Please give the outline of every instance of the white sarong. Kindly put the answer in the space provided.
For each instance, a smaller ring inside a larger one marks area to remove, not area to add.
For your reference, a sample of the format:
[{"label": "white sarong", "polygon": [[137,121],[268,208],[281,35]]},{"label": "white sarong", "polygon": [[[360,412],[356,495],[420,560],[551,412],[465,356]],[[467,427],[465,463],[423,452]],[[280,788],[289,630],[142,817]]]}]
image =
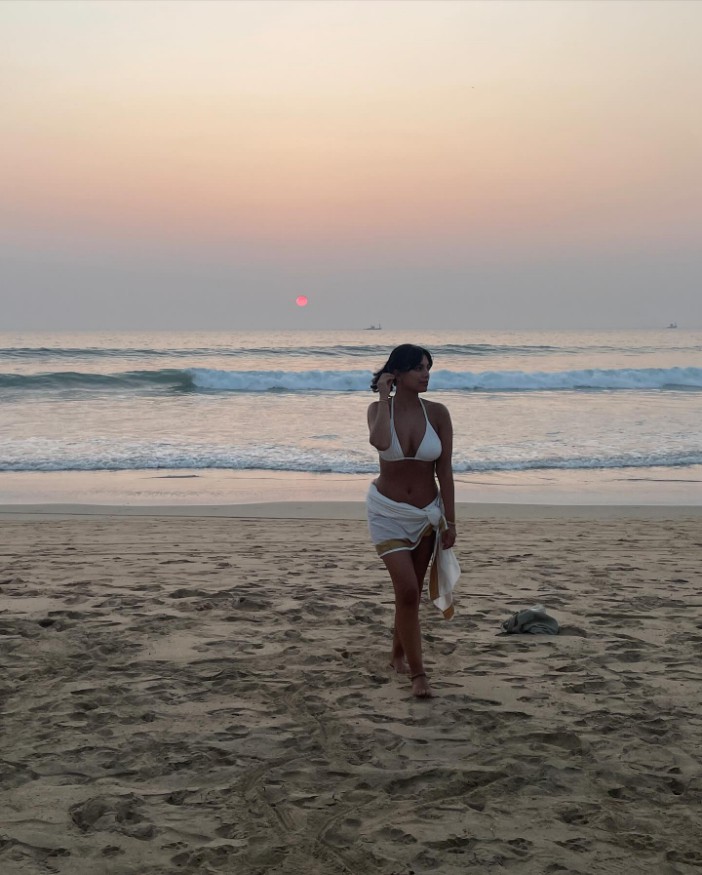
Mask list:
[{"label": "white sarong", "polygon": [[382,495],[373,482],[368,491],[366,502],[368,522],[371,539],[380,557],[398,551],[415,549],[423,538],[434,529],[435,537],[430,575],[429,592],[430,599],[442,612],[446,619],[450,619],[454,612],[452,593],[460,574],[460,567],[452,549],[442,549],[441,544],[441,534],[447,527],[440,494],[427,507],[419,508],[409,504],[395,501]]}]

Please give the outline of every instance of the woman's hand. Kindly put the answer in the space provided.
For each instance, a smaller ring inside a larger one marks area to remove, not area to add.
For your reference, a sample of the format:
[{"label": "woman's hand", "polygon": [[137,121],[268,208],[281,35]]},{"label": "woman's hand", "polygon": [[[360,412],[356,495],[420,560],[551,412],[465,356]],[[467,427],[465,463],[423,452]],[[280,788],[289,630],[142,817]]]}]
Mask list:
[{"label": "woman's hand", "polygon": [[449,524],[448,528],[441,533],[441,543],[442,549],[449,549],[455,545],[457,533],[455,524]]},{"label": "woman's hand", "polygon": [[377,386],[381,400],[387,400],[393,385],[395,378],[393,374],[385,372],[378,377]]}]

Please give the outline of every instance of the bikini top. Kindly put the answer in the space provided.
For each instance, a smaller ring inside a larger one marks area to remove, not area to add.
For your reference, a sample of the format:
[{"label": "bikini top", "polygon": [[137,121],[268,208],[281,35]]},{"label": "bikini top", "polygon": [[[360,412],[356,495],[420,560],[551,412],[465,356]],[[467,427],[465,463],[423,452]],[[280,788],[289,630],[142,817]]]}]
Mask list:
[{"label": "bikini top", "polygon": [[391,443],[387,449],[379,452],[379,457],[385,461],[401,461],[406,460],[435,461],[441,455],[442,447],[440,438],[429,421],[423,401],[419,398],[426,421],[425,432],[421,442],[414,456],[404,456],[394,425],[394,396],[390,402],[390,421]]}]

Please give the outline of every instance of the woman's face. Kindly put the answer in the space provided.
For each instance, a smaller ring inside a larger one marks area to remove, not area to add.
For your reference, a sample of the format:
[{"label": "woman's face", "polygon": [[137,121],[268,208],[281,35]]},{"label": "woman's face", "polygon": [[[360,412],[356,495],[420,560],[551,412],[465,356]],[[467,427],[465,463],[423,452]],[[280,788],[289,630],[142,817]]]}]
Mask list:
[{"label": "woman's face", "polygon": [[423,392],[427,390],[429,383],[429,374],[431,366],[426,355],[423,355],[420,363],[409,371],[396,373],[396,379],[397,385],[418,392]]}]

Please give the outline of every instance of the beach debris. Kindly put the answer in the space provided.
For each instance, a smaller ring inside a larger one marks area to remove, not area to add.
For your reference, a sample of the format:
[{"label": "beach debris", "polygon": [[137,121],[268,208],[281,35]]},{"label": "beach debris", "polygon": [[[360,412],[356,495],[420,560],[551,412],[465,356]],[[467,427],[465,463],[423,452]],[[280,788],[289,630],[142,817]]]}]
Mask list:
[{"label": "beach debris", "polygon": [[543,605],[537,604],[529,608],[518,611],[502,623],[502,628],[506,634],[524,633],[529,634],[544,634],[555,635],[559,633],[560,627],[558,621],[547,613]]}]

